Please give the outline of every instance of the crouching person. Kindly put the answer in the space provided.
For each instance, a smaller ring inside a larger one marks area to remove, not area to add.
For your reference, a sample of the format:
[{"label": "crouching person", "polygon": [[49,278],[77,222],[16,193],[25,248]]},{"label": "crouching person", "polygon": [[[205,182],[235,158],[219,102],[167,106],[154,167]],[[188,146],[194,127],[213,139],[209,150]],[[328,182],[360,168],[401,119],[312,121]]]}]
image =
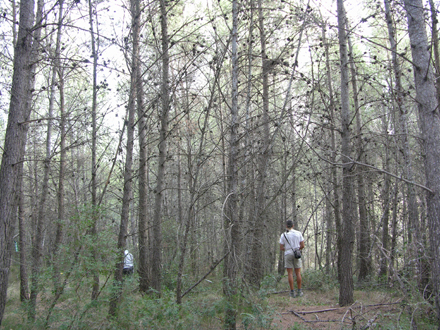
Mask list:
[{"label": "crouching person", "polygon": [[125,250],[124,253],[124,260],[123,275],[129,275],[133,274],[134,269],[133,256],[128,250]]}]

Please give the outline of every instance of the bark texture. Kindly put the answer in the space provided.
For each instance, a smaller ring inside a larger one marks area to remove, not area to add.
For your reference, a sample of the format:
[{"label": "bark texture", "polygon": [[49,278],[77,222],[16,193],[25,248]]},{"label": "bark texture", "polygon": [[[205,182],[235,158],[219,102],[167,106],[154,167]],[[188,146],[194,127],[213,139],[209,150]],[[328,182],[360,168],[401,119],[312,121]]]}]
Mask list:
[{"label": "bark texture", "polygon": [[160,116],[160,134],[158,150],[159,152],[158,162],[157,183],[155,190],[155,200],[153,220],[152,270],[151,284],[153,289],[160,293],[161,291],[161,269],[162,257],[161,252],[162,240],[161,225],[162,205],[165,182],[165,168],[167,156],[167,146],[168,120],[170,107],[169,84],[169,45],[168,26],[166,0],[160,0],[161,24],[162,70],[161,95],[162,106]]},{"label": "bark texture", "polygon": [[261,144],[258,151],[258,168],[256,180],[257,184],[256,209],[253,213],[254,219],[250,222],[252,223],[251,230],[252,235],[251,262],[250,278],[252,285],[259,287],[264,275],[263,253],[263,243],[266,232],[267,216],[265,211],[266,201],[265,197],[267,193],[266,190],[267,165],[270,157],[270,152],[269,109],[269,81],[270,63],[266,51],[266,36],[264,24],[264,18],[262,0],[258,0],[258,16],[260,35],[260,39],[262,66],[262,99],[263,105],[260,125],[262,129],[261,135]]},{"label": "bark texture", "polygon": [[150,286],[150,268],[148,263],[150,252],[148,246],[148,232],[149,234],[148,216],[148,150],[146,109],[144,109],[144,93],[142,81],[139,53],[140,15],[141,15],[140,6],[140,0],[131,0],[134,2],[133,33],[133,66],[136,71],[137,105],[139,141],[139,176],[138,180],[139,186],[139,199],[138,212],[139,216],[138,223],[139,235],[138,233],[139,253],[138,265],[139,283],[139,288],[142,293],[146,293]]},{"label": "bark texture", "polygon": [[31,59],[32,53],[32,30],[34,19],[34,7],[35,5],[33,0],[22,0],[20,3],[20,9],[19,28],[14,53],[14,67],[11,94],[11,99],[0,171],[0,276],[0,325],[2,320],[6,302],[12,242],[12,236],[15,225],[15,215],[17,192],[20,176],[18,163],[23,160],[28,127],[27,123],[30,113],[30,108],[26,107],[28,96],[30,92],[30,88],[29,84],[32,71]]},{"label": "bark texture", "polygon": [[348,59],[346,29],[346,18],[343,0],[337,0],[338,24],[338,30],[341,70],[341,119],[342,123],[341,134],[341,148],[343,168],[342,197],[343,208],[341,229],[338,233],[341,241],[338,252],[339,258],[339,281],[340,285],[339,296],[339,302],[340,306],[345,306],[353,303],[353,291],[352,254],[355,236],[354,229],[353,185],[352,172],[354,167],[351,158],[351,135],[350,126],[351,120],[349,102],[349,90]]},{"label": "bark texture", "polygon": [[237,287],[238,268],[237,259],[240,254],[239,248],[240,232],[240,228],[237,213],[237,198],[238,176],[238,129],[239,125],[238,120],[238,59],[237,50],[238,46],[237,39],[238,35],[237,31],[238,27],[238,5],[237,0],[234,0],[232,4],[233,7],[232,12],[233,21],[232,28],[231,54],[232,66],[232,89],[230,115],[230,133],[229,152],[227,174],[227,183],[224,207],[225,241],[225,254],[227,254],[224,269],[224,280],[223,289],[228,302],[225,314],[225,328],[230,329],[236,329],[236,311],[233,305],[233,298],[237,291]]},{"label": "bark texture", "polygon": [[405,0],[405,9],[407,13],[408,27],[409,36],[414,69],[414,75],[416,91],[416,98],[419,114],[419,125],[421,130],[425,155],[425,167],[426,185],[431,191],[427,193],[427,203],[431,253],[432,262],[431,267],[432,272],[431,277],[433,284],[433,295],[437,310],[437,319],[439,327],[440,325],[440,298],[439,294],[440,288],[440,120],[437,99],[434,76],[430,62],[430,56],[424,18],[424,8],[421,0]]},{"label": "bark texture", "polygon": [[[92,116],[92,148],[91,152],[92,156],[91,191],[91,202],[93,210],[93,218],[90,230],[90,234],[93,236],[97,235],[98,210],[97,209],[98,204],[97,197],[97,161],[96,157],[97,151],[97,77],[97,69],[98,53],[95,36],[94,27],[94,7],[91,0],[88,1],[89,17],[89,22],[91,39],[91,43],[93,62],[92,85],[92,110],[91,108]],[[91,300],[97,300],[99,289],[99,275],[96,271],[92,271],[93,280],[91,296]],[[95,261],[99,258],[95,249],[92,253]]]},{"label": "bark texture", "polygon": [[[115,267],[113,287],[114,289],[113,294],[110,300],[109,315],[116,316],[118,307],[122,294],[123,271],[124,263],[124,251],[126,248],[127,231],[129,220],[133,181],[133,159],[134,141],[135,119],[135,111],[137,84],[137,70],[135,66],[139,63],[136,59],[138,55],[138,49],[133,49],[131,60],[130,89],[127,110],[127,117],[124,123],[127,127],[127,135],[126,154],[124,172],[124,184],[122,201],[121,214],[117,246],[119,254]],[[135,27],[139,22],[136,10],[136,0],[131,0],[130,5],[132,16],[133,39],[138,39],[138,35],[139,29]],[[134,42],[133,45],[138,46],[138,42]]]}]

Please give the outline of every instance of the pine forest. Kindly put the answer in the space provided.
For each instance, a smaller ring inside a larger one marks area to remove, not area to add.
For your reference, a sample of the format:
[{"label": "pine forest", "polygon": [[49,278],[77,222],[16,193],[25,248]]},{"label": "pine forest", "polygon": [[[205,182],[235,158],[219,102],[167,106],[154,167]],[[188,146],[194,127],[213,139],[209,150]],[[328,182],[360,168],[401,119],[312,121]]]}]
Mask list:
[{"label": "pine forest", "polygon": [[[439,0],[0,0],[0,327],[8,329],[440,329],[440,91]],[[302,237],[300,268],[288,266],[288,248],[283,242],[288,224]]]}]

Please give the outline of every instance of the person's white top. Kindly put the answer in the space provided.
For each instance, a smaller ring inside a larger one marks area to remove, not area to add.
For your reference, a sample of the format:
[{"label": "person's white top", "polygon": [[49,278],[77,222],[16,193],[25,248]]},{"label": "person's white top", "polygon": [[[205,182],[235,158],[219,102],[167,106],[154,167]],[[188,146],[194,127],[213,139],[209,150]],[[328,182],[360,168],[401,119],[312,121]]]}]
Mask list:
[{"label": "person's white top", "polygon": [[129,268],[133,267],[133,255],[127,250],[125,250],[124,253],[125,257],[124,258],[124,268]]},{"label": "person's white top", "polygon": [[[293,229],[292,229],[287,232],[281,234],[280,241],[279,243],[284,245],[285,249],[285,255],[292,254],[294,249],[299,249],[300,247],[300,242],[304,241],[304,239],[301,232]],[[288,241],[285,240],[287,239]]]}]

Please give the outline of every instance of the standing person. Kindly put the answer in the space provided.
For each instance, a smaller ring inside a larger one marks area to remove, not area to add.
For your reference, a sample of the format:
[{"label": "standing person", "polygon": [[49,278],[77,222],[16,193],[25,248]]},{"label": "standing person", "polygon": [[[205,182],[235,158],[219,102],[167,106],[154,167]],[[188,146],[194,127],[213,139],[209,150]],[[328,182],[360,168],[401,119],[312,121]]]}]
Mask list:
[{"label": "standing person", "polygon": [[124,260],[123,275],[129,275],[133,274],[133,268],[134,270],[133,263],[133,255],[127,250],[125,250],[124,253]]},{"label": "standing person", "polygon": [[[301,289],[302,280],[301,275],[301,267],[302,263],[300,253],[299,258],[295,256],[295,251],[301,251],[304,247],[304,239],[301,232],[293,229],[293,220],[287,220],[286,225],[286,233],[281,234],[280,241],[280,250],[284,252],[285,267],[287,270],[288,276],[288,280],[291,290],[289,296],[293,298],[297,296],[300,297],[304,295]],[[297,281],[297,285],[298,289],[296,295],[294,290],[293,269],[295,270],[296,277]]]}]

